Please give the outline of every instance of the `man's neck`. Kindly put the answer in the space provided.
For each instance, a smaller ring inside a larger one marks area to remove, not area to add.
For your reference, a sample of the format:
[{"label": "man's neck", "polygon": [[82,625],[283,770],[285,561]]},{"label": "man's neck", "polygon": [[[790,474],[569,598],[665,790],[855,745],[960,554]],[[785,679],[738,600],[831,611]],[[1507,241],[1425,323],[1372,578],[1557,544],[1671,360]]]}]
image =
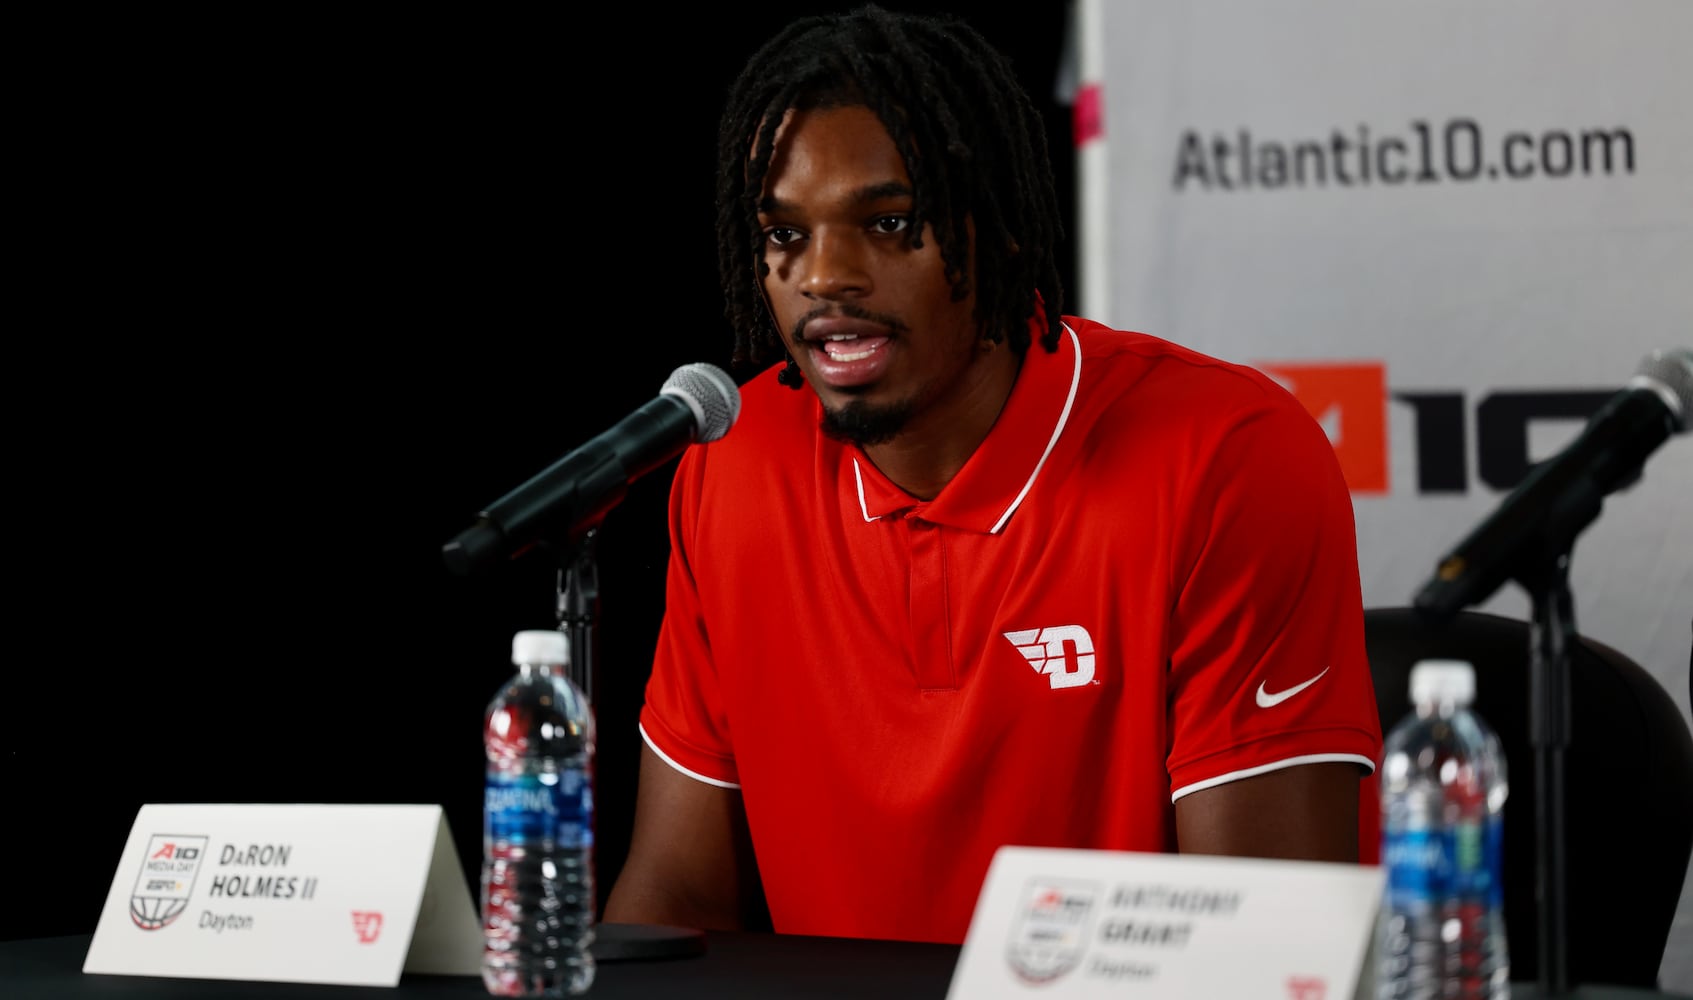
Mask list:
[{"label": "man's neck", "polygon": [[986,352],[971,369],[946,405],[933,407],[917,417],[892,440],[862,448],[877,469],[903,491],[920,500],[932,500],[952,480],[987,437],[1009,397],[1020,370],[1021,359],[1003,343]]}]

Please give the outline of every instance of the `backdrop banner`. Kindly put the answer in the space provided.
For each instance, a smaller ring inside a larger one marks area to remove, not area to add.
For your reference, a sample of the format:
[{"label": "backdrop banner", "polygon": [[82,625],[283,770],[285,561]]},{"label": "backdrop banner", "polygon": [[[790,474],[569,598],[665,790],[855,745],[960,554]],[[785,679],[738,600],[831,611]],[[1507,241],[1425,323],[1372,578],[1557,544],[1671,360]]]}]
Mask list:
[{"label": "backdrop banner", "polygon": [[[1693,5],[1682,0],[1359,3],[1354,0],[1284,0],[1280,3],[1083,0],[1078,8],[1078,312],[1263,369],[1292,390],[1328,429],[1353,493],[1366,604],[1407,605],[1443,555],[1492,512],[1532,464],[1560,450],[1656,348],[1693,346],[1693,73],[1687,60]],[[1612,496],[1575,545],[1570,578],[1579,630],[1634,657],[1669,689],[1690,719],[1688,673],[1693,617],[1693,435],[1676,436],[1648,458],[1642,481]],[[1665,985],[1693,989],[1693,922],[1686,895],[1665,962]],[[1511,582],[1475,609],[1527,619],[1527,594]]]}]

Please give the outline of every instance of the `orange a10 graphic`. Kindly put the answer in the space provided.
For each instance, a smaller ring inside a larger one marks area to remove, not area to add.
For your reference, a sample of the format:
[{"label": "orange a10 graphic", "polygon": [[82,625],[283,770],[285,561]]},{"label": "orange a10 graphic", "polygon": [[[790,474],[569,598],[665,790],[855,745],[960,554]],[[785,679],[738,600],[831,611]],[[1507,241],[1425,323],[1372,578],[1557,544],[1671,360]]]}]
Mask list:
[{"label": "orange a10 graphic", "polygon": [[1349,489],[1355,494],[1389,494],[1389,405],[1409,406],[1413,418],[1417,494],[1469,493],[1468,448],[1474,440],[1477,479],[1496,491],[1510,491],[1522,481],[1535,461],[1530,454],[1530,425],[1541,420],[1587,420],[1622,387],[1595,389],[1486,390],[1474,398],[1458,389],[1390,389],[1384,361],[1303,361],[1299,362],[1257,362],[1254,366],[1279,381],[1327,428]]}]

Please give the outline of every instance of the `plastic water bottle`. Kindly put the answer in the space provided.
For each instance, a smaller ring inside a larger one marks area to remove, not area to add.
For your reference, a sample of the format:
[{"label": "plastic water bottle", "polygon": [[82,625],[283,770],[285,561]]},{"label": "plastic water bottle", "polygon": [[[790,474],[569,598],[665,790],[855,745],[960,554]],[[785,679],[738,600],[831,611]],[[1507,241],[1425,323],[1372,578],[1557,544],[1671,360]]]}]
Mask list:
[{"label": "plastic water bottle", "polygon": [[1496,735],[1472,710],[1476,676],[1470,663],[1458,660],[1422,660],[1410,672],[1410,694],[1415,710],[1391,729],[1386,738],[1381,779],[1381,861],[1386,871],[1386,887],[1374,945],[1377,1000],[1422,1000],[1426,998],[1504,1000],[1510,996],[1510,970],[1503,912],[1502,821],[1508,788],[1504,756]]},{"label": "plastic water bottle", "polygon": [[516,672],[490,702],[485,717],[486,778],[484,812],[484,858],[481,880],[483,935],[482,975],[488,993],[499,996],[555,997],[585,993],[594,981],[595,966],[591,951],[595,928],[594,829],[593,787],[595,736],[592,709],[570,676],[567,637],[557,630],[526,630],[515,633],[511,650]]}]

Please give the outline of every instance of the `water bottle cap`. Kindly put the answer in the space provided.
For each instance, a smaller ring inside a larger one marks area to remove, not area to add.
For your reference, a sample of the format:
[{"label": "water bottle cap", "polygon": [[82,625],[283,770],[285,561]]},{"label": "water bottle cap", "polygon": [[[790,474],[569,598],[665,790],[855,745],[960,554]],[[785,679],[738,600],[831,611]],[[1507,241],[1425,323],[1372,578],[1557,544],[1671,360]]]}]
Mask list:
[{"label": "water bottle cap", "polygon": [[1475,689],[1474,669],[1470,662],[1456,659],[1427,659],[1416,662],[1410,673],[1410,692],[1413,703],[1447,701],[1466,706],[1473,700]]},{"label": "water bottle cap", "polygon": [[569,663],[566,636],[558,630],[522,630],[514,635],[512,646],[512,663],[517,664],[544,664],[561,665]]}]

